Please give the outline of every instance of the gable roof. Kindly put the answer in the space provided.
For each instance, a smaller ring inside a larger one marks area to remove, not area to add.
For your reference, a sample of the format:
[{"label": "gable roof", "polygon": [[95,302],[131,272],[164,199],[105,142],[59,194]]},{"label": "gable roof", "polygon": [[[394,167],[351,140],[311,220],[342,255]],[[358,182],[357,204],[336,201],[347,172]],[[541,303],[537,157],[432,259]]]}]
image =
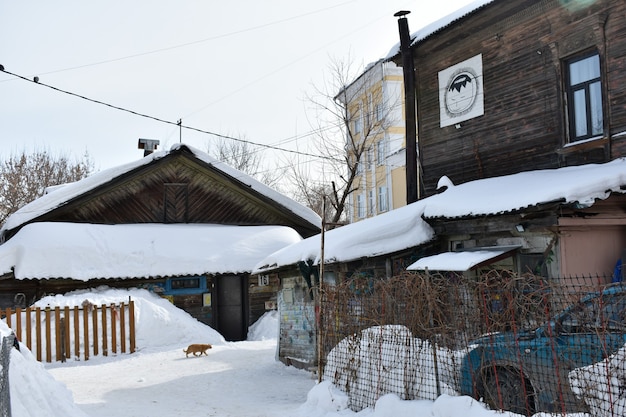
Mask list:
[{"label": "gable roof", "polygon": [[[169,168],[171,178],[184,177],[184,181],[195,182],[207,196],[195,210],[204,216],[213,215],[210,219],[198,218],[190,222],[209,223],[280,224],[292,227],[306,237],[320,231],[321,218],[308,208],[281,194],[251,177],[215,159],[203,152],[183,144],[176,144],[168,151],[156,152],[136,161],[96,173],[82,180],[59,187],[23,207],[8,218],[0,230],[0,236],[5,240],[15,234],[20,227],[35,221],[70,221],[100,223],[125,223],[156,222],[154,218],[117,219],[114,208],[102,206],[106,195],[108,205],[136,206],[135,212],[149,209],[143,206],[150,197],[138,195],[151,186],[146,176],[178,157],[185,160],[177,166]],[[236,219],[231,206],[236,198],[240,206],[247,205],[245,212],[241,209]],[[198,173],[207,179],[201,185]],[[228,192],[228,200],[222,197],[223,192]],[[165,181],[158,178],[151,182]],[[122,191],[122,185],[129,190]],[[156,198],[162,198],[162,191]]]},{"label": "gable roof", "polygon": [[[475,1],[435,21],[412,33],[411,34],[411,47],[423,41],[436,34],[469,15],[474,13],[484,8],[496,0],[475,0]],[[391,60],[395,57],[400,54],[400,44],[399,42],[392,47],[384,60]]]},{"label": "gable roof", "polygon": [[37,279],[68,278],[84,281],[101,278],[141,278],[250,272],[255,264],[269,253],[302,239],[293,229],[282,226],[232,226],[201,224],[136,224],[110,225],[79,223],[38,222],[24,226],[12,239],[0,246],[0,275],[13,273],[16,279]]}]

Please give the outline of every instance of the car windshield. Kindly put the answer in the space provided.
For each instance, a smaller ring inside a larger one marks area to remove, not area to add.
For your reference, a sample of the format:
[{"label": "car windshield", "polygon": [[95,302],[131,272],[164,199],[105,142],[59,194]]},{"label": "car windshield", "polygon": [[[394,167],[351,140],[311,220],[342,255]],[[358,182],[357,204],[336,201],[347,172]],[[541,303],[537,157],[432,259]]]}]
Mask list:
[{"label": "car windshield", "polygon": [[623,332],[626,330],[626,298],[623,294],[620,293],[594,297],[575,307],[561,317],[559,321],[561,331],[568,333],[583,333],[600,331]]}]

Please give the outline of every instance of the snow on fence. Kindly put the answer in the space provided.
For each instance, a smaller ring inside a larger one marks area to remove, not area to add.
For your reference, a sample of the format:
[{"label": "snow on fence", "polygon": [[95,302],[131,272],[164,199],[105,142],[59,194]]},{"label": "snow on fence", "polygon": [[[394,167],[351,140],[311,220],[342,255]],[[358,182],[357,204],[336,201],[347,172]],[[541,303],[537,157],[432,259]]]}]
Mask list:
[{"label": "snow on fence", "polygon": [[88,360],[91,355],[95,356],[122,353],[132,353],[136,351],[134,302],[130,299],[128,303],[123,303],[97,306],[86,302],[82,307],[32,307],[0,310],[0,316],[13,331],[18,339],[34,353],[38,361],[46,360],[46,362],[61,361],[71,358]]},{"label": "snow on fence", "polygon": [[329,380],[349,395],[351,408],[356,411],[373,406],[382,395],[393,393],[404,399],[434,399],[442,394],[470,395],[485,402],[489,408],[511,410],[523,415],[544,411],[559,413],[586,412],[594,416],[623,416],[626,408],[626,285],[606,284],[610,279],[599,277],[547,279],[532,275],[519,275],[505,271],[492,271],[481,276],[470,277],[460,274],[407,274],[389,279],[379,279],[358,273],[343,282],[324,286],[318,295],[321,306],[319,344],[323,380]]}]

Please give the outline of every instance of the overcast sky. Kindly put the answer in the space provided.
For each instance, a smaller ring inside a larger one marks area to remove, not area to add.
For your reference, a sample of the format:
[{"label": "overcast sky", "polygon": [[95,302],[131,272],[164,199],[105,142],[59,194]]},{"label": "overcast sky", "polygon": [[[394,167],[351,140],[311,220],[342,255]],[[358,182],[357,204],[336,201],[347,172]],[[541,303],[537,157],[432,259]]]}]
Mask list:
[{"label": "overcast sky", "polygon": [[[469,0],[444,0],[437,2],[421,0],[318,0],[314,1],[274,0],[211,1],[207,0],[98,0],[20,1],[0,0],[0,63],[7,71],[31,79],[37,75],[41,83],[113,105],[175,123],[181,118],[184,125],[228,136],[242,137],[253,142],[312,153],[306,96],[329,75],[330,60],[350,55],[354,64],[360,67],[384,57],[399,40],[396,11],[410,9],[409,28],[413,32],[473,1]],[[142,117],[85,100],[0,72],[0,156],[5,157],[10,153],[43,149],[78,157],[88,151],[98,171],[143,157],[136,144],[139,138],[160,139],[160,149],[168,148],[180,140],[177,126]],[[216,136],[182,129],[182,142],[204,150]],[[281,165],[294,158],[292,154],[265,150],[263,155]]]}]

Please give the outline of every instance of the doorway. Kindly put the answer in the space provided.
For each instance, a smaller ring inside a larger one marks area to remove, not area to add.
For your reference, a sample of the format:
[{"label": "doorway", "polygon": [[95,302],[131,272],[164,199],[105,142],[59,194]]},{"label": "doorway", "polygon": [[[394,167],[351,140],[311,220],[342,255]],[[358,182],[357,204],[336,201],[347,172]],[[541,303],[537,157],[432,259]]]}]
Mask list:
[{"label": "doorway", "polygon": [[246,303],[246,289],[244,277],[233,275],[224,275],[216,277],[216,301],[217,331],[228,341],[238,341],[245,340],[247,336]]}]

